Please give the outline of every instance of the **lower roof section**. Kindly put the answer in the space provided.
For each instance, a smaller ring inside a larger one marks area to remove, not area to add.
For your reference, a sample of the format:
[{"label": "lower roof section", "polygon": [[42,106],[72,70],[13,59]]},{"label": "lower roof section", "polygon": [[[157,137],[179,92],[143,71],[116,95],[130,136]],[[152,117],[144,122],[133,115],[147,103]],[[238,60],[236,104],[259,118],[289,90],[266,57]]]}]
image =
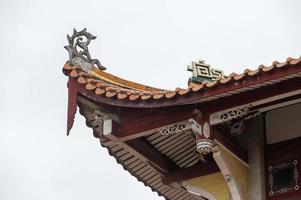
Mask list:
[{"label": "lower roof section", "polygon": [[131,151],[131,148],[124,143],[120,142],[121,143],[111,141],[101,142],[103,147],[107,148],[111,156],[113,156],[119,164],[121,164],[125,170],[135,177],[146,186],[149,186],[152,190],[156,192],[161,196],[165,197],[165,199],[170,200],[205,200],[205,198],[198,196],[187,191],[181,184],[177,183],[173,183],[169,185],[164,185],[161,178],[162,174],[157,170],[146,160],[141,157],[138,152]]}]

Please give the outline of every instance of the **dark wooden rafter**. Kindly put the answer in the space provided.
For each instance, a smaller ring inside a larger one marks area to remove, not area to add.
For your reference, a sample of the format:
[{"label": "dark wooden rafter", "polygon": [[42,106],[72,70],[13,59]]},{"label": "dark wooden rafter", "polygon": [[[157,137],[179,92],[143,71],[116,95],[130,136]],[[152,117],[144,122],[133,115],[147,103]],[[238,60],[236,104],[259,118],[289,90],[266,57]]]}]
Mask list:
[{"label": "dark wooden rafter", "polygon": [[162,177],[162,182],[167,185],[170,184],[174,182],[179,182],[195,178],[208,175],[214,173],[219,172],[220,170],[217,165],[214,161],[211,161],[206,163],[200,162],[196,164],[191,167],[185,168],[179,168],[175,170],[170,172],[169,174],[164,177]]},{"label": "dark wooden rafter", "polygon": [[[161,178],[167,182],[165,183],[179,182],[192,178],[205,175],[219,171],[216,164],[211,161],[207,163],[199,164],[202,162],[196,164],[196,167],[181,168],[175,163],[166,156],[161,153],[156,149],[143,137],[140,138],[132,139],[133,140],[124,141],[131,149],[137,152],[141,155],[148,160],[148,164],[161,174]],[[91,108],[89,108],[82,103],[79,103],[80,110],[82,115],[84,115],[88,124],[91,117]],[[120,125],[116,123],[113,123],[113,129],[113,131],[117,129],[115,127]],[[94,131],[94,136],[97,137],[100,135]],[[180,178],[176,178],[178,173]],[[204,167],[208,164],[208,168]]]},{"label": "dark wooden rafter", "polygon": [[[128,136],[131,136],[138,133],[155,128],[180,121],[192,118],[196,119],[201,122],[201,121],[205,120],[203,113],[203,119],[199,119],[200,114],[194,112],[197,111],[191,107],[184,108],[164,109],[152,111],[143,110],[139,112],[131,113],[129,109],[127,112],[121,110],[120,123],[113,122],[113,128],[112,134],[117,138],[121,139]],[[141,137],[127,141],[124,140],[129,146],[144,156],[151,161],[154,161],[155,165],[159,166],[166,171],[169,171],[177,168],[177,166],[169,159],[158,151],[147,141],[144,138]],[[240,158],[247,163],[247,156],[245,151],[239,148],[238,144],[234,141],[225,136],[221,133],[215,128],[212,131],[212,138],[217,140],[225,146],[236,155]],[[128,114],[131,117],[127,118]]]},{"label": "dark wooden rafter", "polygon": [[138,152],[145,157],[156,170],[160,171],[161,174],[167,174],[168,172],[178,168],[176,164],[174,163],[169,159],[165,156],[160,153],[143,138],[139,138],[137,139],[126,141],[127,146],[128,145],[134,150]]}]

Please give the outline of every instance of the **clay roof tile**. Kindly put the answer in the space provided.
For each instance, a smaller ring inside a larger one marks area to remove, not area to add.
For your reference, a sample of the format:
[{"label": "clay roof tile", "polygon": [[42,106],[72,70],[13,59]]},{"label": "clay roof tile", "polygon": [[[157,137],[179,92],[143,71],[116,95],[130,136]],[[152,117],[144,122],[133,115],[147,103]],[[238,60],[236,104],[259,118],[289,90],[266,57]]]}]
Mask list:
[{"label": "clay roof tile", "polygon": [[144,94],[146,95],[142,95],[141,98],[143,100],[147,100],[151,98],[152,96],[148,94]]},{"label": "clay roof tile", "polygon": [[63,68],[66,70],[80,69],[80,67],[76,65],[74,66],[72,66],[67,63],[66,63]]},{"label": "clay roof tile", "polygon": [[79,75],[77,71],[78,70],[73,69],[70,73],[69,75],[74,78],[77,78]]},{"label": "clay roof tile", "polygon": [[250,76],[255,76],[256,75],[261,71],[257,69],[255,70],[250,70],[247,74]]},{"label": "clay roof tile", "polygon": [[292,57],[288,57],[286,60],[287,64],[288,63],[292,60],[294,59]]},{"label": "clay roof tile", "polygon": [[110,91],[106,91],[106,94],[105,92],[106,97],[110,97],[108,98],[114,97],[117,93],[118,92]]},{"label": "clay roof tile", "polygon": [[[182,96],[190,92],[197,92],[205,89],[209,89],[219,84],[223,85],[231,82],[231,80],[236,80],[232,82],[235,84],[248,82],[249,79],[245,79],[246,77],[250,77],[265,73],[273,70],[279,68],[297,65],[301,64],[301,56],[298,58],[287,58],[286,62],[282,62],[274,61],[271,66],[267,66],[261,65],[255,70],[244,69],[244,73],[240,74],[232,73],[227,77],[217,77],[214,82],[210,82],[205,80],[200,83],[193,82],[189,82],[188,89],[177,88],[173,91],[163,90],[146,86],[136,83],[121,79],[110,74],[105,72],[100,71],[93,71],[93,73],[88,73],[84,71],[78,66],[70,66],[68,63],[64,65],[63,70],[64,74],[70,77],[77,78],[77,82],[85,85],[86,90],[94,90],[95,94],[100,95],[104,94],[108,97],[112,97],[117,96],[117,100],[118,99],[122,100],[127,98],[132,101],[139,99],[143,100],[154,99],[160,99],[164,98],[169,99],[177,96],[177,94]],[[261,76],[256,77],[260,78]]]},{"label": "clay roof tile", "polygon": [[184,95],[188,93],[190,90],[188,89],[182,89],[177,92],[181,95]]},{"label": "clay roof tile", "polygon": [[104,94],[106,91],[104,89],[100,88],[96,88],[95,90],[95,94],[100,95]]},{"label": "clay roof tile", "polygon": [[221,78],[220,83],[224,84],[228,83],[231,79],[231,77],[227,77],[222,79]]},{"label": "clay roof tile", "polygon": [[86,78],[85,78],[81,76],[79,78],[78,76],[77,82],[81,84],[86,84],[87,83]]},{"label": "clay roof tile", "polygon": [[262,69],[263,72],[268,72],[274,69],[274,66],[272,65],[270,66],[264,66]]},{"label": "clay roof tile", "polygon": [[211,88],[209,87],[214,87],[217,83],[217,81],[212,81],[214,82],[208,82],[206,83],[206,87]]},{"label": "clay roof tile", "polygon": [[292,59],[288,62],[292,65],[295,65],[300,63],[301,62],[301,58],[297,58],[299,59]]},{"label": "clay roof tile", "polygon": [[245,77],[246,74],[244,73],[240,74],[237,74],[237,75],[232,78],[237,81],[240,80]]},{"label": "clay roof tile", "polygon": [[167,93],[166,92],[165,97],[169,99],[170,98],[174,97],[176,94],[176,92],[174,91],[172,91]]},{"label": "clay roof tile", "polygon": [[250,69],[246,68],[244,71],[245,75],[246,74],[250,73],[248,72],[251,71]]},{"label": "clay roof tile", "polygon": [[122,92],[121,94],[121,92],[117,94],[117,98],[121,100],[126,98],[129,96],[127,94]]},{"label": "clay roof tile", "polygon": [[236,76],[237,74],[233,72],[233,73],[230,74],[229,77],[232,78]]},{"label": "clay roof tile", "polygon": [[192,91],[196,92],[201,90],[203,88],[203,84],[197,84],[192,87]]},{"label": "clay roof tile", "polygon": [[178,87],[174,90],[177,92],[178,92],[183,89],[182,88]]},{"label": "clay roof tile", "polygon": [[265,66],[262,64],[258,66],[258,70],[262,70]]},{"label": "clay roof tile", "polygon": [[86,87],[87,90],[92,90],[96,89],[96,85],[91,83],[87,83],[85,87]]},{"label": "clay roof tile", "polygon": [[129,94],[129,99],[132,101],[137,100],[140,96],[140,95],[136,93],[135,95],[135,93],[130,95]]},{"label": "clay roof tile", "polygon": [[165,96],[164,95],[162,92],[157,92],[159,93],[155,93],[153,96],[153,99],[160,99]]},{"label": "clay roof tile", "polygon": [[287,63],[285,62],[280,63],[276,64],[276,66],[277,68],[281,68],[287,66]]}]

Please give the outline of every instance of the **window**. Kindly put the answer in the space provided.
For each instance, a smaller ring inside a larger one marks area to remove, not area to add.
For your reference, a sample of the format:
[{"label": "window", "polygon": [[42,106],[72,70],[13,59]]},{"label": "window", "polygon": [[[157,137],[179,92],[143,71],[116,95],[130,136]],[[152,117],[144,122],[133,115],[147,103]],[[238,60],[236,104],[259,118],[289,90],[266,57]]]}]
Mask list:
[{"label": "window", "polygon": [[290,191],[294,191],[299,189],[298,183],[298,179],[297,160],[292,161],[294,162],[288,163],[283,163],[276,166],[275,167],[271,166],[268,168],[269,172],[269,184],[270,188],[269,195],[272,196],[279,194],[285,193]]}]

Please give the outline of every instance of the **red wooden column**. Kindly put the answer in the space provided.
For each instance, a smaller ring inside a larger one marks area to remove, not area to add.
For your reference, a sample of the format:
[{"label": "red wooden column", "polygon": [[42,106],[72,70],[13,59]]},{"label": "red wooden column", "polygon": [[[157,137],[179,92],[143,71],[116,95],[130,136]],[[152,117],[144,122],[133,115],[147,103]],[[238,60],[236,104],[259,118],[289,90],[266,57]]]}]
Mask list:
[{"label": "red wooden column", "polygon": [[190,119],[191,127],[192,125],[192,130],[195,135],[196,139],[197,151],[202,154],[205,155],[213,151],[212,150],[214,136],[212,133],[212,129],[210,125],[209,119],[209,115],[206,113],[196,109],[194,114],[195,114],[194,118],[192,119]]}]

